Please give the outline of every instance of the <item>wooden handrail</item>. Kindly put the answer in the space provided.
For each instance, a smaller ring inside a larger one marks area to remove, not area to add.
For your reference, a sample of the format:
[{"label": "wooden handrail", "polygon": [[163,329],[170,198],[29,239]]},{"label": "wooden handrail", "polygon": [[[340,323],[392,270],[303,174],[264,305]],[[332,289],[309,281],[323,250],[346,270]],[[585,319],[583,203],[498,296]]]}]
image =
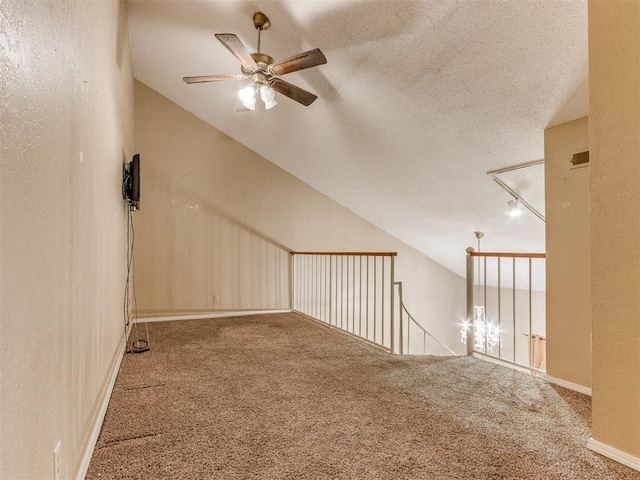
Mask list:
[{"label": "wooden handrail", "polygon": [[290,251],[291,255],[317,255],[348,256],[377,256],[386,257],[397,256],[397,252],[304,252]]},{"label": "wooden handrail", "polygon": [[515,253],[493,252],[468,252],[470,256],[475,257],[495,257],[518,258],[546,258],[546,253]]}]

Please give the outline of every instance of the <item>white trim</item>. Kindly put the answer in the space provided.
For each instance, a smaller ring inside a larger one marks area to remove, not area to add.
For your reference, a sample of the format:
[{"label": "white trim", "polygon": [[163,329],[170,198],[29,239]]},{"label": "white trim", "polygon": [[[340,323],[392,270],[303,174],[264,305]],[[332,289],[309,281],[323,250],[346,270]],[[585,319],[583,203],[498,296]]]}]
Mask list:
[{"label": "white trim", "polygon": [[111,368],[111,372],[98,409],[98,413],[94,421],[94,424],[88,441],[85,447],[78,473],[76,479],[85,479],[91,459],[102,428],[102,426],[113,390],[119,371],[120,366],[125,353],[128,335],[131,327],[130,324],[116,353],[115,361],[113,361]]},{"label": "white trim", "polygon": [[224,311],[220,311],[187,315],[148,317],[138,317],[135,319],[139,322],[158,322],[180,320],[202,319],[215,318],[239,316],[259,315],[266,314],[287,313],[291,313],[292,309],[275,309],[273,310],[256,310]]},{"label": "white trim", "polygon": [[[475,358],[491,363],[492,363],[508,368],[524,373],[531,375],[538,375],[541,373],[536,369],[534,369],[507,361],[502,360],[502,359],[478,352],[473,352],[472,356]],[[465,356],[463,355],[457,355],[460,356]]]},{"label": "white trim", "polygon": [[640,472],[640,458],[634,456],[593,439],[590,437],[586,445],[588,449],[629,467]]},{"label": "white trim", "polygon": [[544,380],[549,383],[555,384],[562,387],[590,396],[592,395],[592,388],[588,387],[561,379],[547,375],[545,375]]}]

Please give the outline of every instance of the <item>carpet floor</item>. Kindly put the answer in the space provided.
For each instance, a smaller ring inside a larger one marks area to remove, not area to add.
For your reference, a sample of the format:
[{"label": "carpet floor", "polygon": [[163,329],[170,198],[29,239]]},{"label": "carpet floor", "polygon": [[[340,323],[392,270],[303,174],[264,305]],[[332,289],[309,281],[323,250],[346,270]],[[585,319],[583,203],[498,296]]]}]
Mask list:
[{"label": "carpet floor", "polygon": [[144,354],[125,354],[86,479],[96,479],[414,479],[640,479],[640,473],[585,449],[590,433],[590,397],[544,383],[541,379],[469,357],[433,357],[395,356],[293,313],[148,324],[152,350]]}]

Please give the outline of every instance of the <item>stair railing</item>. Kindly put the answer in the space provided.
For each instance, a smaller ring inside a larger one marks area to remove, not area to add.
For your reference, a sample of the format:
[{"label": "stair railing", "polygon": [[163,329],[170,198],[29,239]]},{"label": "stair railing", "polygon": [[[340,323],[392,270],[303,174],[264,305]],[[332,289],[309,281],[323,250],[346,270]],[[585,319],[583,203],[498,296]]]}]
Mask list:
[{"label": "stair railing", "polygon": [[461,339],[467,344],[467,353],[537,373],[544,373],[546,360],[545,313],[545,253],[511,253],[477,252],[470,246],[467,250],[467,318],[461,333]]},{"label": "stair railing", "polygon": [[397,341],[395,337],[394,300],[394,262],[397,252],[291,252],[291,283],[290,292],[292,303],[292,310],[332,327],[353,335],[393,353],[397,351]]},{"label": "stair railing", "polygon": [[[394,283],[398,288],[400,312],[399,321],[400,332],[399,333],[400,339],[399,354],[411,354],[410,350],[412,334],[417,328],[418,334],[422,334],[422,354],[426,356],[427,337],[431,338],[453,355],[459,355],[433,335],[418,323],[408,310],[403,301],[402,282],[399,281]],[[407,317],[406,348],[404,341],[404,328],[403,313],[405,313]],[[412,331],[411,327],[412,323],[414,327]]]}]

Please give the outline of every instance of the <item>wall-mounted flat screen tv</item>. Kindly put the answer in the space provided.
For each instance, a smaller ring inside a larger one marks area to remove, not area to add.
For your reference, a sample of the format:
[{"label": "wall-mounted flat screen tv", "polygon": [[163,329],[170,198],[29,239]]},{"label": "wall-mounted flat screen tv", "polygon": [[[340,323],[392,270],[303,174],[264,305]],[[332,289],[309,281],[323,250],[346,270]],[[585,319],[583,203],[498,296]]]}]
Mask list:
[{"label": "wall-mounted flat screen tv", "polygon": [[123,195],[127,204],[134,210],[139,210],[140,198],[140,154],[135,154],[130,162],[124,166],[123,175]]}]

